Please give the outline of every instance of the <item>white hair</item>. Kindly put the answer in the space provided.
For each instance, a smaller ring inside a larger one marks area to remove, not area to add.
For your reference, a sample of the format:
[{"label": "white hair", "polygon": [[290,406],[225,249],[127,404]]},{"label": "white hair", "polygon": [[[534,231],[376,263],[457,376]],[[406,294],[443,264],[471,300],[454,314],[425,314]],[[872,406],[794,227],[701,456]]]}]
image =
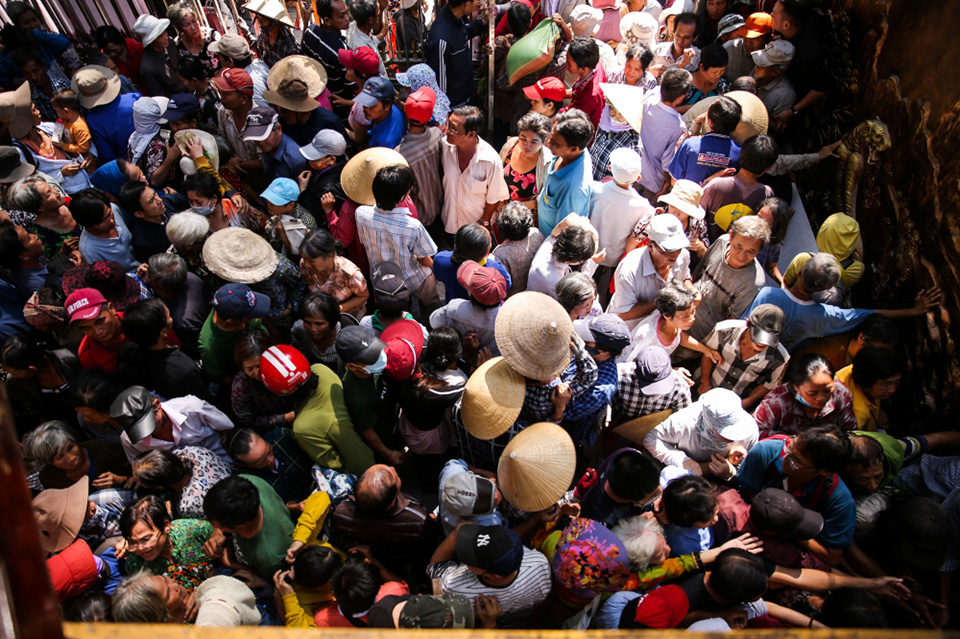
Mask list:
[{"label": "white hair", "polygon": [[650,561],[657,549],[659,541],[663,536],[663,531],[660,525],[655,519],[641,516],[637,516],[620,522],[611,530],[624,544],[632,569],[641,572],[646,570],[650,566]]},{"label": "white hair", "polygon": [[146,571],[141,571],[125,578],[117,587],[112,599],[112,610],[115,621],[123,623],[163,623],[169,621],[169,613],[162,595],[149,580],[153,575]]},{"label": "white hair", "polygon": [[52,420],[44,423],[26,435],[23,441],[23,451],[26,458],[43,465],[52,464],[68,444],[78,442],[67,423],[59,420]]},{"label": "white hair", "polygon": [[174,246],[187,246],[203,241],[209,233],[210,227],[207,217],[189,211],[185,211],[172,216],[166,226],[167,237]]}]

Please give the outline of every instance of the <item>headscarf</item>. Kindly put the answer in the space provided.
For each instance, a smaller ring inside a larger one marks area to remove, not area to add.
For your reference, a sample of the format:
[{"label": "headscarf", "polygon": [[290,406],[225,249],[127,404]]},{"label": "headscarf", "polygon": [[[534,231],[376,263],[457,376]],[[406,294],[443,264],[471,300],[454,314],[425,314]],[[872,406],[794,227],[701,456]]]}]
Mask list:
[{"label": "headscarf", "polygon": [[589,5],[579,5],[570,12],[570,28],[575,36],[591,38],[599,31],[603,16],[602,11]]},{"label": "headscarf", "polygon": [[620,20],[620,30],[622,38],[621,46],[624,51],[632,45],[638,43],[644,44],[652,50],[656,42],[658,31],[658,22],[651,14],[644,12],[629,12]]},{"label": "headscarf", "polygon": [[449,98],[440,88],[434,70],[426,64],[421,63],[412,66],[404,73],[397,73],[397,80],[401,85],[410,87],[411,93],[425,86],[431,88],[435,93],[437,97],[434,109],[434,120],[442,126],[446,121],[451,109]]},{"label": "headscarf", "polygon": [[62,325],[67,323],[67,314],[64,308],[59,306],[44,304],[39,301],[37,292],[34,292],[30,297],[26,303],[23,312],[25,321],[32,326],[36,328],[41,328],[52,325]]},{"label": "headscarf", "polygon": [[132,153],[131,162],[136,163],[146,150],[147,146],[159,132],[161,117],[163,110],[158,102],[150,97],[141,97],[133,104],[133,116],[135,131],[130,135],[129,144]]},{"label": "headscarf", "polygon": [[93,174],[90,179],[94,186],[111,195],[117,197],[121,186],[129,180],[123,173],[120,168],[117,160],[113,160],[98,168]]}]

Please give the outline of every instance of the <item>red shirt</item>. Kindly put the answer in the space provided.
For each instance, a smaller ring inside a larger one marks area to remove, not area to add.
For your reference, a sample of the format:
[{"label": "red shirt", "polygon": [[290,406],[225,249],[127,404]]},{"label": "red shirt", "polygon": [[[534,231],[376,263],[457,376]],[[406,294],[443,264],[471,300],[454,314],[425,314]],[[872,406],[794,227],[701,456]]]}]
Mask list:
[{"label": "red shirt", "polygon": [[130,38],[125,38],[125,43],[127,51],[127,56],[126,61],[122,61],[114,59],[119,74],[128,77],[139,88],[143,91],[143,82],[139,71],[144,49],[143,45],[137,40]]},{"label": "red shirt", "polygon": [[[83,369],[99,369],[109,373],[115,372],[118,364],[118,350],[105,347],[97,341],[88,336],[84,336],[79,346],[78,357]],[[179,347],[183,345],[172,329],[167,337],[168,344]],[[128,341],[126,336],[122,335],[121,346]],[[117,312],[117,317],[122,320],[123,312]]]},{"label": "red shirt", "polygon": [[[520,3],[528,7],[531,11],[531,23],[520,37],[528,33],[545,19],[538,6],[535,7],[533,0],[519,0]],[[505,36],[511,33],[510,27],[508,22],[506,13],[505,12],[495,27],[495,36]]]},{"label": "red shirt", "polygon": [[576,108],[585,112],[591,121],[596,132],[598,128],[605,101],[604,95],[599,84],[606,81],[605,73],[599,61],[597,67],[590,75],[574,84],[572,91],[571,103],[558,112],[562,113],[572,108]]}]

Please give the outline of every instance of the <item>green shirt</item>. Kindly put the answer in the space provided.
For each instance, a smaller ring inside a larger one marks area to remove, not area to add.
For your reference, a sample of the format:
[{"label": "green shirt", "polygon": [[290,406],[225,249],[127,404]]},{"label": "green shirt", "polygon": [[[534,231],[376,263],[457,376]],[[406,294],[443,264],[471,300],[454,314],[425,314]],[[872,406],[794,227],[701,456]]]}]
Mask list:
[{"label": "green shirt", "polygon": [[293,531],[295,526],[288,508],[276,492],[267,482],[253,475],[242,474],[238,475],[253,483],[258,490],[263,516],[263,524],[261,530],[251,538],[244,538],[234,534],[234,539],[245,563],[253,568],[256,573],[269,582],[277,570],[283,569],[287,549],[292,542]]},{"label": "green shirt", "polygon": [[315,463],[321,466],[346,473],[358,475],[374,464],[373,454],[354,429],[346,406],[342,382],[332,370],[323,364],[314,364],[310,370],[318,377],[318,386],[314,393],[304,401],[298,409],[293,425],[293,434],[299,445]]},{"label": "green shirt", "polygon": [[343,391],[346,405],[354,427],[359,432],[372,428],[385,443],[396,430],[398,408],[392,397],[388,397],[382,374],[376,374],[363,378],[347,370],[343,378]]},{"label": "green shirt", "polygon": [[167,576],[172,578],[180,585],[189,590],[193,590],[210,575],[214,567],[214,562],[203,553],[203,546],[212,535],[214,531],[212,526],[208,521],[195,519],[178,519],[172,521],[168,535],[172,546],[172,561],[164,557],[158,557],[151,561],[144,561],[139,555],[132,553],[125,559],[126,574],[133,574],[141,570],[146,570],[155,575]]},{"label": "green shirt", "polygon": [[[202,328],[199,337],[199,350],[201,358],[203,372],[207,379],[213,382],[220,382],[235,373],[238,368],[234,359],[234,346],[237,341],[246,331],[226,331],[216,326],[213,321],[213,311],[211,311]],[[248,324],[247,331],[259,330],[267,334],[260,319],[253,319]]]}]

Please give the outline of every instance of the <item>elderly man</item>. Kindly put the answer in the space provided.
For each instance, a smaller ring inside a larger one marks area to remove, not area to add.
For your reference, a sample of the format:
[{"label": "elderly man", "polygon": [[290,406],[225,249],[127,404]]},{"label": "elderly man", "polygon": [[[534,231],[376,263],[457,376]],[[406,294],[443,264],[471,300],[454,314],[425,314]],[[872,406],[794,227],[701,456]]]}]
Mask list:
[{"label": "elderly man", "polygon": [[261,435],[249,428],[244,428],[230,434],[225,440],[227,451],[234,460],[233,474],[246,474],[258,477],[270,485],[286,503],[303,501],[310,494],[313,481],[311,473],[312,461],[298,445],[290,428],[276,428]]},{"label": "elderly man", "polygon": [[835,257],[825,253],[817,253],[807,261],[795,283],[788,288],[763,287],[740,318],[745,319],[759,305],[768,303],[779,307],[785,312],[786,327],[779,340],[789,352],[806,341],[817,337],[835,335],[850,330],[873,313],[879,313],[889,318],[901,318],[922,315],[939,303],[941,293],[939,288],[921,290],[916,297],[915,304],[912,308],[893,310],[846,309],[816,302],[812,299],[813,294],[833,287],[840,279],[840,266]]},{"label": "elderly man", "polygon": [[797,96],[792,84],[784,72],[789,66],[795,54],[795,47],[787,40],[776,40],[767,45],[764,49],[753,53],[752,58],[755,64],[753,75],[757,82],[757,94],[766,107],[771,121],[777,113],[790,109],[796,101]]},{"label": "elderly man", "polygon": [[648,225],[648,244],[627,254],[616,268],[614,275],[616,290],[606,310],[620,316],[632,329],[655,309],[655,298],[660,289],[670,283],[681,284],[690,282],[689,264],[690,260],[688,249],[689,243],[679,220],[672,215],[655,215]]},{"label": "elderly man", "polygon": [[253,143],[259,148],[266,175],[271,180],[281,177],[296,180],[302,172],[309,171],[309,165],[306,159],[300,152],[300,146],[283,132],[283,126],[279,120],[279,115],[272,108],[255,107],[248,114],[242,140]]},{"label": "elderly man", "polygon": [[724,389],[714,389],[700,396],[698,401],[672,415],[649,432],[644,439],[644,446],[659,461],[669,466],[681,466],[695,475],[710,474],[724,481],[737,474],[738,467],[749,451],[759,441],[759,430],[753,417],[742,408],[740,399],[734,392]]},{"label": "elderly man", "polygon": [[749,76],[755,66],[751,54],[764,48],[770,41],[773,32],[771,18],[768,13],[753,13],[746,20],[743,36],[727,41],[723,45],[728,54],[728,62],[724,76],[731,83],[743,76]]},{"label": "elderly man", "polygon": [[419,580],[427,559],[437,544],[439,527],[436,518],[425,510],[416,499],[402,492],[401,479],[394,468],[383,464],[377,464],[367,469],[358,479],[352,496],[338,505],[333,515],[333,527],[335,531],[371,548],[372,554],[385,565],[407,579]]}]

